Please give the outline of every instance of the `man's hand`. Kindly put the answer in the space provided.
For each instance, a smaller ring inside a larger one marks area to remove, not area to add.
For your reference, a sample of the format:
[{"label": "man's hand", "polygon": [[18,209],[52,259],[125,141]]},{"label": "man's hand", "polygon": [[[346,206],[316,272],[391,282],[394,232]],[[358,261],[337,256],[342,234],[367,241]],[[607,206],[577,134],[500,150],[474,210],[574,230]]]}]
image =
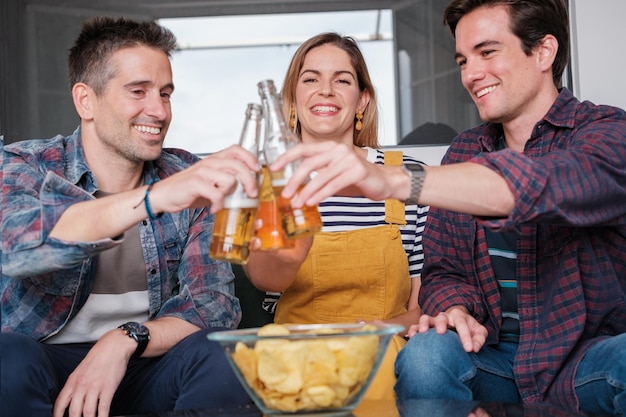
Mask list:
[{"label": "man's hand", "polygon": [[258,192],[257,177],[253,174],[260,169],[256,156],[238,145],[233,145],[203,159],[192,166],[155,184],[149,198],[154,212],[176,212],[188,208],[196,208],[211,205],[211,213],[217,213],[223,206],[224,198],[234,190],[238,179],[249,197],[256,197]]},{"label": "man's hand", "polygon": [[420,318],[418,323],[411,326],[407,333],[410,338],[417,333],[423,333],[434,327],[437,333],[441,334],[445,333],[448,329],[454,329],[459,336],[464,348],[468,352],[479,352],[485,343],[488,333],[486,328],[482,325],[472,316],[467,311],[464,307],[454,307],[444,312],[440,313],[435,317],[430,316],[423,314]]},{"label": "man's hand", "polygon": [[352,145],[341,144],[331,141],[306,144],[301,144],[289,150],[278,158],[270,167],[271,171],[281,170],[288,162],[299,161],[299,166],[283,190],[283,196],[289,199],[296,194],[300,185],[307,184],[292,201],[293,206],[312,205],[318,204],[321,200],[333,195],[363,195],[373,200],[383,200],[390,197],[404,199],[409,198],[410,178],[400,167],[392,167],[373,164],[359,156]]},{"label": "man's hand", "polygon": [[63,417],[65,410],[69,410],[69,417],[84,417],[109,416],[112,399],[126,372],[129,359],[136,347],[137,343],[126,335],[120,329],[115,329],[104,335],[92,348],[83,360],[70,375],[55,401],[53,417]]}]

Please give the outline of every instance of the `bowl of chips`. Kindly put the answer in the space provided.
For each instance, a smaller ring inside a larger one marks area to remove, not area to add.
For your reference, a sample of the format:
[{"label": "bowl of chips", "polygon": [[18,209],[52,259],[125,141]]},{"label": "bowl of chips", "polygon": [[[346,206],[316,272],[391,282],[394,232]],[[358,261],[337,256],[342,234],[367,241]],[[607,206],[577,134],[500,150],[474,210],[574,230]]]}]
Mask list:
[{"label": "bowl of chips", "polygon": [[362,399],[382,361],[391,337],[405,329],[401,325],[378,323],[350,323],[346,324],[311,324],[289,325],[269,324],[259,328],[233,330],[210,333],[208,338],[221,344],[234,371],[257,406],[266,415],[288,414],[345,415],[355,409]]}]

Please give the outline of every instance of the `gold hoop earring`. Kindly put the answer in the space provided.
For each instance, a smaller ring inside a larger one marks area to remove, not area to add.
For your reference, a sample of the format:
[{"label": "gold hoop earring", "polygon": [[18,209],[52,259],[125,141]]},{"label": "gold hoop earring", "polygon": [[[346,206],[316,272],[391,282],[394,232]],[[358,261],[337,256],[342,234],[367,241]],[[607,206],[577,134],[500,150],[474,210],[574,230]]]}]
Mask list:
[{"label": "gold hoop earring", "polygon": [[292,131],[295,132],[295,128],[297,123],[297,119],[296,110],[294,106],[292,105],[290,108],[289,126]]},{"label": "gold hoop earring", "polygon": [[363,117],[363,111],[359,110],[358,110],[356,114],[356,117],[357,121],[355,127],[355,128],[357,131],[361,131],[363,127],[362,121]]}]

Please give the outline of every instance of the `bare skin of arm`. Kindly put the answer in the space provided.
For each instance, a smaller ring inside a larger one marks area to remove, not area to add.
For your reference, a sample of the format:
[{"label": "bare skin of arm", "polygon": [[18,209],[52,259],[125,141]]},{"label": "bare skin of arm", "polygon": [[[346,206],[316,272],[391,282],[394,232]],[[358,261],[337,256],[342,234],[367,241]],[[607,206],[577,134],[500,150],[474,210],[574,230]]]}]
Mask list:
[{"label": "bare skin of arm", "polygon": [[407,312],[399,316],[389,319],[383,321],[386,323],[400,324],[406,329],[398,335],[405,336],[411,325],[418,322],[421,315],[421,309],[417,300],[421,283],[421,278],[411,278],[411,292],[408,305],[407,306]]},{"label": "bare skin of arm", "polygon": [[[149,200],[154,213],[175,212],[188,208],[198,208],[211,204],[211,212],[215,213],[221,209],[224,198],[236,184],[236,177],[240,180],[249,195],[256,196],[257,192],[256,180],[250,172],[258,169],[258,163],[254,155],[235,145],[203,159],[192,166],[155,184],[149,194]],[[147,186],[137,188],[94,200],[77,203],[71,206],[63,213],[50,233],[50,237],[71,241],[91,241],[118,236],[148,216],[143,201]]]},{"label": "bare skin of arm", "polygon": [[248,263],[243,267],[246,274],[255,287],[263,291],[271,291],[278,292],[283,291],[289,287],[293,282],[300,267],[306,258],[313,241],[313,237],[297,238],[295,248],[264,251],[256,250],[251,251]]},{"label": "bare skin of arm", "polygon": [[[120,329],[113,329],[102,336],[72,373],[56,399],[53,416],[62,417],[67,408],[70,417],[81,416],[89,417],[99,415],[108,417],[113,396],[126,372],[128,363],[137,346],[137,342],[128,336]],[[187,336],[197,331],[198,327],[178,318],[170,317],[165,317],[144,323],[150,331],[151,339],[141,357],[153,357],[162,355]]]},{"label": "bare skin of arm", "polygon": [[[292,201],[295,206],[314,205],[332,195],[353,195],[358,192],[374,200],[383,200],[387,198],[396,198],[403,201],[410,198],[410,176],[402,167],[376,165],[363,161],[350,146],[328,142],[314,145],[303,144],[293,148],[284,154],[269,168],[273,170],[280,169],[288,162],[301,159],[298,169],[283,191],[283,196],[287,198],[293,197],[299,185],[305,182],[312,171],[318,172],[307,184]],[[507,216],[514,207],[514,197],[505,180],[493,170],[475,163],[466,162],[443,166],[430,166],[424,167],[426,174],[422,190],[418,202],[422,204],[475,215],[494,216]]]}]

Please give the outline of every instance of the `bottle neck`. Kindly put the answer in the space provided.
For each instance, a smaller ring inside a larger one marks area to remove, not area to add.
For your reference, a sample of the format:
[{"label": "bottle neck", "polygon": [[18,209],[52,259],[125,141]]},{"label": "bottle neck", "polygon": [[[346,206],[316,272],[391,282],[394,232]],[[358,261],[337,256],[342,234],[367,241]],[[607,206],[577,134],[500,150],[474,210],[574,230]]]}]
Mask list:
[{"label": "bottle neck", "polygon": [[274,137],[280,137],[282,132],[288,131],[286,122],[282,113],[282,105],[279,97],[274,94],[268,93],[268,95],[264,97],[264,113],[266,117],[266,125],[265,127],[266,139]]},{"label": "bottle neck", "polygon": [[259,149],[259,140],[261,116],[262,108],[257,104],[249,104],[246,112],[246,116],[239,141],[240,146],[256,155]]}]

